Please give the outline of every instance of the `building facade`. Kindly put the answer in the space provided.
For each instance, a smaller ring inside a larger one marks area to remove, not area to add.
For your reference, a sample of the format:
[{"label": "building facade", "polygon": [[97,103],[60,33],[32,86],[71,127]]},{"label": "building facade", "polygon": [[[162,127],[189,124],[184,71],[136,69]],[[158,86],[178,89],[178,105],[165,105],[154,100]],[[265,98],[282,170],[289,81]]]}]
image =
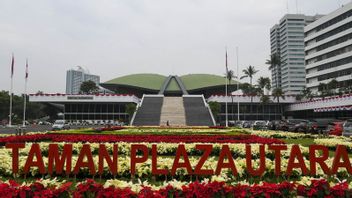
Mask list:
[{"label": "building facade", "polygon": [[99,76],[90,74],[81,67],[79,66],[78,65],[77,69],[71,69],[67,71],[66,78],[66,94],[78,94],[80,91],[80,87],[83,82],[88,81],[92,81],[96,83],[97,85],[98,86],[100,82],[100,78]]},{"label": "building facade", "polygon": [[343,88],[352,86],[352,3],[350,3],[337,10],[321,18],[305,27],[305,47],[306,77],[307,86],[313,93],[317,93],[318,91],[319,84],[326,84],[334,79],[338,81],[338,87]]},{"label": "building facade", "polygon": [[311,23],[320,17],[320,15],[312,16],[307,16],[300,14],[286,14],[279,22],[279,24],[275,24],[270,31],[271,53],[272,55],[276,54],[280,57],[281,65],[276,65],[271,68],[272,82],[272,87],[277,88],[277,87],[282,88],[285,93],[294,95],[296,94],[300,94],[306,85],[305,74],[304,34],[304,28],[307,24]]}]

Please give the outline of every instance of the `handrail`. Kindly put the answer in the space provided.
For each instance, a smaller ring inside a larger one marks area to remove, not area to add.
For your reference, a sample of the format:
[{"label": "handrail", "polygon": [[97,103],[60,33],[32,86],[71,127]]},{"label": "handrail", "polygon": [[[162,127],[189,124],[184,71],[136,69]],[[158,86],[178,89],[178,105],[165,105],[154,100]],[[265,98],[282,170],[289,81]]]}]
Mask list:
[{"label": "handrail", "polygon": [[214,127],[216,124],[216,123],[212,112],[208,104],[205,100],[203,93],[201,96],[205,105],[205,106],[208,110],[212,120]]},{"label": "handrail", "polygon": [[133,123],[134,121],[138,110],[141,106],[143,102],[145,95],[144,93],[142,97],[142,98],[139,104],[138,104],[136,109],[132,117],[130,124],[130,126],[133,126]]}]

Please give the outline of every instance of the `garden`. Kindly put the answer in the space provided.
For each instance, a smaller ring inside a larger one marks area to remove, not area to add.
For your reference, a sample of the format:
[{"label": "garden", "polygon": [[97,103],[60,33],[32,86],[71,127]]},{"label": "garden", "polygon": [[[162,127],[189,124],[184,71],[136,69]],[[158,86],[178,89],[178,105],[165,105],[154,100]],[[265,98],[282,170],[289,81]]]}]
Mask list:
[{"label": "garden", "polygon": [[216,127],[165,128],[161,127],[109,127],[103,128],[56,131],[40,133],[29,133],[20,136],[8,135],[0,135],[0,197],[298,197],[350,197],[352,192],[352,169],[350,161],[352,154],[352,140],[348,137],[315,135],[311,134],[274,131],[259,131],[247,129]]}]

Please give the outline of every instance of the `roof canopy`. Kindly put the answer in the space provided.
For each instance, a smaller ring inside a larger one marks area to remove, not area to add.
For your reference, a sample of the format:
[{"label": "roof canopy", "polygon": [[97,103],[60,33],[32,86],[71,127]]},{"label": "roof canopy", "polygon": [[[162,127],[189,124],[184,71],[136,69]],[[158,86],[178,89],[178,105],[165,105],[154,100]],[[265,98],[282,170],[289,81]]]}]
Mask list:
[{"label": "roof canopy", "polygon": [[[191,74],[180,76],[167,76],[156,74],[141,73],[143,74],[136,74],[128,75],[120,77],[113,79],[101,84],[101,86],[119,93],[132,93],[137,95],[150,94],[156,94],[162,92],[165,94],[184,94],[186,91],[190,94],[201,94],[208,95],[208,92],[215,93],[224,93],[225,80],[223,76],[216,75],[210,74]],[[234,91],[236,81],[231,80],[232,88],[228,91]]]}]

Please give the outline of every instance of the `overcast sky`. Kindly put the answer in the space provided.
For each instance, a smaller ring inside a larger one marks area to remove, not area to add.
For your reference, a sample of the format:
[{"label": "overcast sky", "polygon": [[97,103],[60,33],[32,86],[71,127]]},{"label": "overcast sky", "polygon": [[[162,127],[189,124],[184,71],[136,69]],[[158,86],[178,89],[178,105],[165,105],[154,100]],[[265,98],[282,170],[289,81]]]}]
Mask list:
[{"label": "overcast sky", "polygon": [[230,69],[236,70],[235,46],[239,46],[239,59],[240,71],[248,65],[252,65],[261,72],[257,76],[270,76],[265,61],[270,55],[269,29],[286,13],[288,8],[289,13],[299,13],[312,15],[319,14],[326,14],[349,2],[349,0],[298,0],[297,7],[295,0],[158,0],[37,0],[33,1],[23,0],[0,0],[0,90],[10,90],[10,73],[11,53],[15,53],[15,64],[14,87],[15,93],[23,92],[24,82],[25,58],[29,58],[29,78],[28,89],[31,94],[39,90],[49,93],[65,93],[65,86],[66,70],[78,65],[88,68],[92,74],[100,75],[103,82],[119,76],[135,73],[147,73],[174,74],[181,75],[191,73],[201,73],[224,74],[224,48],[228,47]]}]

